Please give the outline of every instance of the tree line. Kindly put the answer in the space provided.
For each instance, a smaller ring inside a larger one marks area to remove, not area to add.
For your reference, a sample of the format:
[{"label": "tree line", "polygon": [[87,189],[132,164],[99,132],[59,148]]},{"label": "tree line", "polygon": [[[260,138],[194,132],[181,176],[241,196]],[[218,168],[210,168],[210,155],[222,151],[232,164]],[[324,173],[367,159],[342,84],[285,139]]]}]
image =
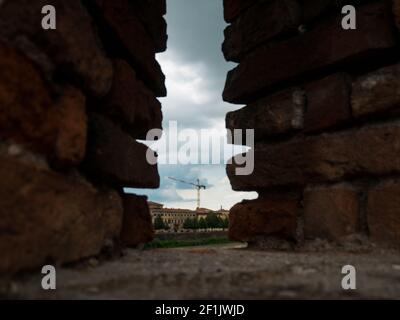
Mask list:
[{"label": "tree line", "polygon": [[[201,217],[200,219],[194,218],[193,219],[189,218],[184,221],[183,228],[192,230],[205,229],[227,229],[229,225],[229,222],[227,218],[222,218],[215,213],[209,213],[205,218]],[[156,216],[154,223],[154,228],[157,230],[170,230],[169,226],[164,222],[161,216]]]}]

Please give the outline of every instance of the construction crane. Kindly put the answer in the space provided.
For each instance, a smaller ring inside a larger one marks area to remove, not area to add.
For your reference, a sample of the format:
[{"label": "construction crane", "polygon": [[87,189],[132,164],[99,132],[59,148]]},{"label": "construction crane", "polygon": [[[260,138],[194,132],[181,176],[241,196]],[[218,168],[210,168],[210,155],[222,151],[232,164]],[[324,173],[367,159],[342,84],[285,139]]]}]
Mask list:
[{"label": "construction crane", "polygon": [[206,190],[206,186],[200,184],[200,180],[198,178],[197,180],[197,184],[193,183],[178,179],[171,177],[167,177],[171,180],[185,184],[190,185],[195,187],[197,191],[197,208],[200,208],[200,191],[203,190],[201,189]]}]

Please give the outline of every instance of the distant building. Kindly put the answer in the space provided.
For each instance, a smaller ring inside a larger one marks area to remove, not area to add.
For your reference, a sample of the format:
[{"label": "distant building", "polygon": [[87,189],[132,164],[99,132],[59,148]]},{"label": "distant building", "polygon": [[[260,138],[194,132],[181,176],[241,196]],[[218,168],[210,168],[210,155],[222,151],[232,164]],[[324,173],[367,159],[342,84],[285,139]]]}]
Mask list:
[{"label": "distant building", "polygon": [[221,217],[222,218],[224,218],[229,220],[229,210],[226,210],[221,207],[221,209],[217,211],[216,210],[217,215]]},{"label": "distant building", "polygon": [[183,228],[184,222],[188,219],[194,219],[197,217],[196,212],[188,209],[164,208],[164,205],[149,201],[149,207],[152,218],[153,224],[157,217],[161,217],[163,221],[170,229],[174,230],[178,230]]},{"label": "distant building", "polygon": [[153,223],[154,224],[156,218],[160,217],[164,223],[164,224],[168,226],[170,230],[175,230],[175,231],[183,229],[183,226],[186,220],[191,219],[197,219],[206,218],[208,214],[214,212],[223,219],[229,219],[229,211],[221,209],[217,211],[212,210],[204,208],[198,208],[195,210],[185,209],[169,208],[165,208],[163,204],[158,203],[150,201],[148,203]]}]

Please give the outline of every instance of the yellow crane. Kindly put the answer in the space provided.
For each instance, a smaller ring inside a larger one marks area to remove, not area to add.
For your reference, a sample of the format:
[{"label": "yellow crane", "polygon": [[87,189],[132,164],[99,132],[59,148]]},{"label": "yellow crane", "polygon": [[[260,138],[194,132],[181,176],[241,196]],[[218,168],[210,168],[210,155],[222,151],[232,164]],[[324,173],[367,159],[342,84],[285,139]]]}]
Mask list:
[{"label": "yellow crane", "polygon": [[167,177],[171,180],[185,184],[190,185],[195,187],[197,191],[197,208],[200,208],[200,191],[203,190],[201,189],[206,190],[206,186],[200,184],[200,180],[198,178],[197,180],[197,184],[190,182],[186,181],[171,177]]}]

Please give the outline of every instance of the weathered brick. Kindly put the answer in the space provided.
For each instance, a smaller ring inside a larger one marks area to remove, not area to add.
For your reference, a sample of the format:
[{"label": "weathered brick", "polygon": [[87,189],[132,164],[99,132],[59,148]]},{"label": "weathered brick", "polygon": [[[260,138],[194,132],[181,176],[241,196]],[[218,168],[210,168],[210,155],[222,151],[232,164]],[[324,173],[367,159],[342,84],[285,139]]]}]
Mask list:
[{"label": "weathered brick", "polygon": [[368,193],[367,208],[367,217],[371,241],[379,244],[400,247],[400,181],[396,180],[392,180],[390,181],[386,181],[370,189]]},{"label": "weathered brick", "polygon": [[380,113],[380,114],[395,109],[399,109],[400,105],[400,65],[395,65],[380,69],[376,71],[360,77],[353,83],[351,102],[353,114],[357,118]]},{"label": "weathered brick", "polygon": [[360,129],[351,130],[341,133],[327,134],[304,138],[297,138],[288,142],[272,144],[260,144],[255,146],[255,168],[252,174],[247,176],[239,176],[235,174],[236,164],[227,165],[227,172],[234,190],[241,191],[249,191],[288,185],[304,186],[311,183],[338,181],[344,178],[366,175],[380,176],[395,173],[400,173],[400,159],[398,155],[400,151],[400,126],[397,122],[391,124],[370,126]]},{"label": "weathered brick", "polygon": [[259,0],[225,0],[223,1],[224,11],[224,17],[226,22],[231,22],[234,20],[246,9],[257,2]]},{"label": "weathered brick", "polygon": [[258,46],[276,36],[291,29],[296,29],[300,23],[301,13],[301,7],[298,1],[294,0],[280,0],[278,1],[263,1],[253,6],[244,13],[225,30],[225,40],[223,44],[223,50],[226,60],[238,62],[244,57],[244,55]]},{"label": "weathered brick", "polygon": [[236,205],[231,209],[229,218],[230,222],[229,231],[229,238],[236,241],[250,241],[254,240],[258,237],[274,237],[289,240],[295,240],[296,236],[297,222],[297,218],[299,211],[299,202],[295,197],[271,196],[249,201],[244,201]]},{"label": "weathered brick", "polygon": [[400,29],[400,0],[393,0],[393,12],[395,17],[395,21],[398,28]]},{"label": "weathered brick", "polygon": [[294,88],[260,100],[245,107],[239,110],[228,113],[226,119],[226,127],[231,130],[238,129],[255,129],[255,140],[259,141],[274,135],[287,133],[291,131],[298,130],[303,128],[303,120],[305,108],[305,92],[300,89]]},{"label": "weathered brick", "polygon": [[145,86],[137,77],[133,69],[123,60],[118,60],[114,62],[115,75],[113,84],[109,93],[106,97],[102,106],[102,111],[118,123],[122,125],[123,129],[129,133],[133,138],[145,140],[148,131],[155,128],[162,129],[162,118],[161,105],[154,95],[154,93]]},{"label": "weathered brick", "polygon": [[[55,75],[60,78],[71,79],[75,80],[92,94],[96,96],[102,96],[107,93],[111,85],[113,72],[111,62],[106,58],[97,35],[93,27],[93,21],[80,1],[58,0],[4,0],[0,12],[0,35],[14,45],[22,50],[33,59],[38,59],[38,65],[44,65],[43,59],[50,60],[52,65],[46,71],[53,69]],[[57,30],[44,31],[41,26],[42,15],[41,10],[44,5],[54,5],[57,10]],[[39,51],[43,52],[45,57],[39,54],[35,50],[31,51],[32,47],[36,47]],[[31,42],[33,46],[27,46],[26,42]],[[54,75],[48,75],[50,79]]]},{"label": "weathered brick", "polygon": [[312,132],[330,128],[342,124],[351,120],[350,91],[350,80],[346,74],[338,73],[306,86],[307,98],[307,110],[304,122],[304,128],[306,132]]},{"label": "weathered brick", "polygon": [[360,231],[359,220],[359,198],[357,189],[345,184],[334,185],[336,186],[322,187],[314,187],[306,189],[304,193],[304,235],[306,239],[325,239],[338,242],[342,242],[347,240],[349,236],[353,235]]},{"label": "weathered brick", "polygon": [[157,96],[166,96],[165,77],[155,57],[156,49],[151,37],[148,33],[138,17],[136,16],[134,6],[127,0],[116,0],[112,1],[104,0],[94,0],[99,9],[106,29],[112,34],[112,41],[118,41],[129,54],[129,62],[132,62],[138,75]]},{"label": "weathered brick", "polygon": [[123,245],[130,247],[135,247],[141,244],[143,244],[152,240],[154,236],[154,230],[146,196],[139,196],[131,194],[126,194],[122,196],[123,200],[124,214],[121,236],[121,241]]},{"label": "weathered brick", "polygon": [[112,186],[120,188],[126,187],[139,188],[159,188],[159,177],[156,165],[149,164],[146,158],[146,154],[148,150],[146,146],[136,141],[109,120],[102,116],[92,113],[89,117],[89,128],[88,143],[85,164],[85,168],[93,180],[104,182]]},{"label": "weathered brick", "polygon": [[56,124],[57,128],[55,146],[55,155],[54,155],[57,165],[68,166],[77,165],[83,160],[86,150],[87,130],[86,99],[79,90],[71,87],[64,90],[63,95],[58,102],[54,111],[56,118]]},{"label": "weathered brick", "polygon": [[166,50],[167,46],[167,25],[165,20],[163,16],[166,12],[166,0],[142,0],[136,1],[130,1],[134,8],[136,15],[144,26],[146,30],[151,37],[153,41],[156,52],[162,52]]},{"label": "weathered brick", "polygon": [[[301,77],[307,77],[335,66],[354,68],[374,56],[383,54],[396,46],[396,36],[389,18],[386,14],[386,5],[381,3],[376,3],[359,8],[357,12],[357,30],[344,30],[341,26],[342,14],[324,21],[311,31],[295,38],[281,42],[269,48],[261,48],[245,58],[239,66],[229,72],[223,96],[225,101],[238,104],[247,103],[265,94],[265,92],[279,85],[297,80]],[[294,58],[294,54],[302,59]]]},{"label": "weathered brick", "polygon": [[4,139],[10,139],[15,142],[27,146],[32,150],[43,154],[62,165],[77,165],[82,161],[85,152],[87,124],[86,125],[85,98],[76,88],[62,88],[58,98],[53,98],[54,93],[49,90],[47,84],[43,79],[40,72],[30,60],[18,51],[0,43],[0,101],[0,136]]},{"label": "weathered brick", "polygon": [[96,190],[89,184],[75,178],[69,178],[56,173],[20,162],[13,158],[0,155],[0,230],[0,248],[2,255],[0,262],[0,274],[13,273],[23,270],[40,267],[48,263],[61,263],[72,262],[87,257],[98,254],[106,242],[119,236],[122,219],[122,205],[119,196],[114,192]]}]

